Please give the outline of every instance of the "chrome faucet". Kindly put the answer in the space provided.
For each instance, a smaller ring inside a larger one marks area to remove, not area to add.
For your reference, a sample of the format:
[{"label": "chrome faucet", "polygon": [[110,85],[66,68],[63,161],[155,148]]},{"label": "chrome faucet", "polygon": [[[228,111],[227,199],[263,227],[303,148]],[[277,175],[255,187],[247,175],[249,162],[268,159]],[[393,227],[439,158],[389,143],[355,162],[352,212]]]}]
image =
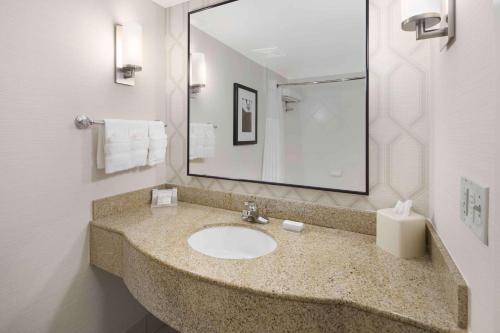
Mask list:
[{"label": "chrome faucet", "polygon": [[241,216],[243,221],[255,223],[266,224],[270,221],[267,218],[260,216],[259,217],[257,205],[254,201],[244,202],[245,208],[242,212]]}]

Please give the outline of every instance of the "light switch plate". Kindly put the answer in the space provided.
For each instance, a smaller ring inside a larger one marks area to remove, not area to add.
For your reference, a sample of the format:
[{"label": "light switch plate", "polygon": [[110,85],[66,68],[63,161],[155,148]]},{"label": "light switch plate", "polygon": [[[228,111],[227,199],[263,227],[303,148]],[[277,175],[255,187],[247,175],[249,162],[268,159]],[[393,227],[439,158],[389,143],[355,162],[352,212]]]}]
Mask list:
[{"label": "light switch plate", "polygon": [[461,197],[460,208],[461,212],[460,214],[462,222],[469,227],[469,228],[484,244],[488,245],[488,222],[489,200],[489,189],[481,186],[466,178],[461,178]]}]

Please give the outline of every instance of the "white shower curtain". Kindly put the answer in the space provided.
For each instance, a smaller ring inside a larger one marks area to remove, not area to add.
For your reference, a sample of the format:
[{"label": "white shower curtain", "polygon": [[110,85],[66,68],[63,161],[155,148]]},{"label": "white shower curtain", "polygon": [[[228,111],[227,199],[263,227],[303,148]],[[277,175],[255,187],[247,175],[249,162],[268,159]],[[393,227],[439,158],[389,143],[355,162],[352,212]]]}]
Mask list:
[{"label": "white shower curtain", "polygon": [[284,170],[284,113],[281,93],[281,89],[277,87],[277,80],[268,80],[266,115],[265,140],[264,145],[262,180],[269,182],[284,182],[285,175]]}]

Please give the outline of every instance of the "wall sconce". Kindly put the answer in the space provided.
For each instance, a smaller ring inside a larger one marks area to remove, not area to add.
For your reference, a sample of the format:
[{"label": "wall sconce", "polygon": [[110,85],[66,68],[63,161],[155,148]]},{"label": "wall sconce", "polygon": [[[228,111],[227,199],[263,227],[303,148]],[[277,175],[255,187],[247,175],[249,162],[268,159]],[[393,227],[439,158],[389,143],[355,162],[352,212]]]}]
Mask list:
[{"label": "wall sconce", "polygon": [[198,52],[194,52],[190,54],[190,97],[194,98],[201,92],[201,88],[204,88],[206,85],[206,69],[205,54]]},{"label": "wall sconce", "polygon": [[[448,37],[445,45],[450,44],[455,37],[455,0],[401,0],[402,29],[405,31],[416,31],[416,39],[419,40],[441,37]],[[447,26],[442,26],[435,29],[430,29],[439,24],[442,20],[447,22]]]},{"label": "wall sconce", "polygon": [[115,82],[121,84],[133,86],[135,85],[135,78],[136,72],[142,71],[143,62],[142,45],[142,26],[136,23],[130,23],[132,24],[120,25],[116,25],[115,28],[115,68]]}]

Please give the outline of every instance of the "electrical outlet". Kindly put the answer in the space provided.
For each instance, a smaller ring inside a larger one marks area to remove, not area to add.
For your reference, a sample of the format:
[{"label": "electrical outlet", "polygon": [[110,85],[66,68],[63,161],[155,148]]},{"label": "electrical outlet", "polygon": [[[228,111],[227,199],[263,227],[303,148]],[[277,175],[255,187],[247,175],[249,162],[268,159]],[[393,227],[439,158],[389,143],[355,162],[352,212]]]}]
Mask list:
[{"label": "electrical outlet", "polygon": [[485,244],[488,245],[488,221],[489,199],[489,189],[479,185],[466,178],[461,178],[461,193],[460,214],[462,222],[469,227],[474,234]]}]

